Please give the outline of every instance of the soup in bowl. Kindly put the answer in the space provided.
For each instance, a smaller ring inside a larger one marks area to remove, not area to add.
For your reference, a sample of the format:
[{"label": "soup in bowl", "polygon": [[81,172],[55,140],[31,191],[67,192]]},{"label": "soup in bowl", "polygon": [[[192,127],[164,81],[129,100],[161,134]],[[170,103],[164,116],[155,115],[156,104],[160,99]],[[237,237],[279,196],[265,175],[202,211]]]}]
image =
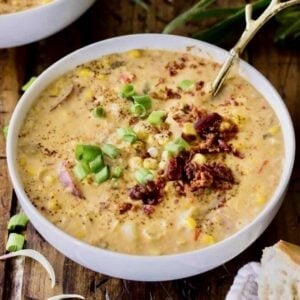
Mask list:
[{"label": "soup in bowl", "polygon": [[219,63],[226,57],[226,52],[216,47],[186,38],[160,35],[136,35],[117,38],[91,45],[68,56],[45,71],[25,94],[18,105],[12,119],[8,139],[8,160],[11,177],[22,206],[34,225],[47,240],[65,255],[94,270],[122,278],[141,280],[165,280],[183,277],[206,271],[230,259],[242,251],[261,234],[278,210],[290,175],[294,156],[294,136],[290,118],[282,101],[269,83],[256,71],[242,61],[237,72],[231,74],[220,93],[213,99],[210,93],[210,86],[220,67]]}]

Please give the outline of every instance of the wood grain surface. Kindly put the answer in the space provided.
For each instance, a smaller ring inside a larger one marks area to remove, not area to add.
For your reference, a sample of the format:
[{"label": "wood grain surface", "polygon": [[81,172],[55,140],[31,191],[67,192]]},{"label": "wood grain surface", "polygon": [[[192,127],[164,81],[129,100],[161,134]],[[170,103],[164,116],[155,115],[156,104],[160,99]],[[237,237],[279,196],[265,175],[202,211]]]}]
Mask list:
[{"label": "wood grain surface", "polygon": [[[297,151],[296,164],[287,194],[282,207],[272,223],[265,232],[256,242],[240,255],[224,265],[204,274],[180,280],[148,283],[122,280],[95,273],[66,258],[47,243],[43,239],[30,224],[26,232],[26,247],[41,251],[53,265],[57,276],[57,283],[54,289],[51,288],[49,277],[39,264],[29,259],[18,259],[0,263],[0,299],[5,300],[32,299],[43,299],[59,293],[79,293],[87,299],[196,299],[224,299],[238,269],[247,262],[260,259],[262,249],[281,239],[300,244],[300,188],[299,151]],[[191,0],[148,0],[149,8],[148,12],[126,0],[98,1],[89,11],[72,25],[53,36],[39,42],[13,49],[0,49],[0,129],[7,125],[20,94],[20,87],[32,76],[37,75],[54,62],[74,50],[93,42],[124,34],[148,32],[160,32],[168,21],[195,2]],[[269,79],[282,96],[291,114],[298,139],[300,131],[300,61],[299,50],[276,48],[272,42],[273,24],[268,24],[251,43],[246,51],[245,58]],[[6,224],[10,216],[16,212],[19,208],[10,183],[6,166],[5,141],[1,134],[0,139],[0,253],[4,253],[7,236]],[[186,35],[200,25],[189,25],[177,32]],[[245,1],[217,1],[219,5],[228,5],[243,4]]]}]

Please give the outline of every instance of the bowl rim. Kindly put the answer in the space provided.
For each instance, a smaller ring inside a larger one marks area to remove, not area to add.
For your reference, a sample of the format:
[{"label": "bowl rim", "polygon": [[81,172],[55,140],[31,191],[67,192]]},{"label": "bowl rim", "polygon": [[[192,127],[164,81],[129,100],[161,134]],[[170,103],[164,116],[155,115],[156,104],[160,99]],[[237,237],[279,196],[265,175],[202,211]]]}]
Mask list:
[{"label": "bowl rim", "polygon": [[[283,171],[280,178],[280,181],[273,194],[266,205],[252,221],[233,234],[215,244],[202,248],[180,253],[160,255],[155,256],[151,255],[127,254],[97,247],[84,242],[70,235],[54,225],[36,209],[23,189],[21,180],[18,175],[16,156],[18,133],[16,129],[19,117],[23,114],[23,107],[30,98],[32,93],[43,80],[47,78],[48,74],[64,63],[65,60],[68,60],[90,50],[94,47],[102,47],[103,45],[119,41],[134,39],[141,40],[145,38],[153,39],[180,40],[187,44],[191,44],[201,48],[210,49],[228,56],[229,52],[212,44],[186,37],[162,34],[132,34],[112,38],[97,42],[79,49],[65,56],[53,64],[41,73],[29,89],[23,94],[16,107],[10,121],[6,148],[8,168],[9,173],[12,183],[22,207],[26,205],[26,209],[30,210],[29,218],[37,218],[48,228],[66,241],[85,247],[86,250],[96,251],[100,255],[103,253],[109,256],[113,257],[117,256],[128,260],[154,262],[159,262],[167,258],[179,258],[183,259],[195,254],[202,253],[209,253],[213,248],[217,250],[229,245],[231,241],[265,218],[266,215],[270,214],[284,193],[292,172],[295,155],[295,135],[291,118],[285,104],[280,96],[273,86],[260,72],[243,60],[240,60],[240,65],[245,68],[267,84],[272,94],[280,100],[281,109],[286,122],[285,132],[289,132],[289,135],[283,134],[283,139],[286,135],[290,144],[288,155],[285,152],[283,167]],[[100,54],[93,59],[99,58],[105,54]],[[271,102],[266,99],[270,106],[274,109]],[[123,52],[127,50],[121,48],[119,52]],[[284,144],[286,148],[286,141],[284,138]],[[166,49],[162,45],[161,50]],[[179,51],[177,48],[173,51]],[[76,65],[83,64],[81,62]],[[275,111],[277,118],[278,114]],[[28,112],[30,108],[25,111]]]}]

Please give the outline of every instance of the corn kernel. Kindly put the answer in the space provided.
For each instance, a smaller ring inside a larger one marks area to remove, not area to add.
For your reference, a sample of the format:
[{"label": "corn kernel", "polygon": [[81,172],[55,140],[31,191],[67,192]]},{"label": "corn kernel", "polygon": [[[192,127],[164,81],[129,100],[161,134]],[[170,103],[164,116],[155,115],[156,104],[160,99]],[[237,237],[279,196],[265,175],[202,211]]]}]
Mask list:
[{"label": "corn kernel", "polygon": [[47,208],[52,211],[55,211],[59,209],[60,207],[56,199],[50,199],[47,203]]},{"label": "corn kernel", "polygon": [[151,130],[150,127],[145,124],[141,122],[137,123],[134,127],[135,128],[133,128],[136,133],[138,138],[142,140],[146,140],[148,137]]},{"label": "corn kernel", "polygon": [[225,121],[222,121],[220,125],[220,131],[222,132],[230,129],[232,126],[229,122]]},{"label": "corn kernel", "polygon": [[143,164],[142,158],[137,156],[133,156],[135,157],[130,158],[129,163],[130,168],[132,169],[136,169],[142,167],[142,162]]},{"label": "corn kernel", "polygon": [[197,224],[194,218],[191,217],[187,217],[189,218],[185,219],[185,224],[187,228],[191,229],[195,229],[197,225]]},{"label": "corn kernel", "polygon": [[36,175],[36,171],[32,166],[28,166],[26,170],[29,175],[31,176],[35,176]]},{"label": "corn kernel", "polygon": [[258,205],[262,205],[265,204],[267,199],[266,198],[264,195],[260,195],[256,198],[256,202]]},{"label": "corn kernel", "polygon": [[94,74],[90,69],[86,68],[80,68],[77,72],[78,76],[83,77],[92,77]]},{"label": "corn kernel", "polygon": [[151,134],[147,139],[147,143],[151,145],[155,143],[155,140],[153,136]]},{"label": "corn kernel", "polygon": [[159,164],[159,169],[165,169],[167,164],[167,162],[165,161],[161,161]]},{"label": "corn kernel", "polygon": [[154,170],[158,168],[158,163],[156,159],[150,158],[146,158],[145,160],[144,158],[143,165],[144,168]]},{"label": "corn kernel", "polygon": [[27,161],[25,157],[20,157],[18,163],[19,161],[19,166],[22,167],[24,167],[27,163]]},{"label": "corn kernel", "polygon": [[158,151],[156,147],[150,147],[147,151],[152,158],[156,158],[158,155]]},{"label": "corn kernel", "polygon": [[187,135],[191,135],[196,136],[196,133],[193,123],[187,122],[189,123],[184,123],[183,126],[182,132]]},{"label": "corn kernel", "polygon": [[104,74],[98,74],[97,77],[97,79],[102,80],[106,80],[107,78],[108,77]]},{"label": "corn kernel", "polygon": [[241,125],[245,123],[247,119],[246,118],[246,117],[239,115],[235,115],[231,117],[231,120],[237,125]]},{"label": "corn kernel", "polygon": [[215,243],[216,243],[216,239],[211,235],[207,234],[203,233],[205,234],[201,234],[201,242],[207,245],[211,245]]},{"label": "corn kernel", "polygon": [[87,101],[90,101],[92,98],[94,94],[91,90],[86,90],[83,95],[83,99]]},{"label": "corn kernel", "polygon": [[169,136],[166,134],[157,134],[155,135],[154,136],[155,140],[157,141],[159,145],[166,145],[169,141]]},{"label": "corn kernel", "polygon": [[274,126],[270,128],[268,132],[273,135],[276,135],[278,132],[279,134],[280,128],[279,126]]},{"label": "corn kernel", "polygon": [[74,235],[79,239],[81,239],[85,237],[86,235],[86,230],[78,229],[79,230],[75,231]]},{"label": "corn kernel", "polygon": [[168,193],[169,192],[170,192],[174,189],[173,182],[169,181],[167,181],[164,188],[164,191]]},{"label": "corn kernel", "polygon": [[204,164],[206,161],[206,157],[202,154],[198,153],[196,154],[195,154],[192,160],[194,162],[198,164]]},{"label": "corn kernel", "polygon": [[55,177],[51,175],[48,175],[44,177],[43,181],[47,184],[49,185],[53,183],[55,179]]},{"label": "corn kernel", "polygon": [[140,50],[135,49],[130,51],[129,50],[128,55],[132,58],[137,58],[141,57],[141,53],[142,54]]}]

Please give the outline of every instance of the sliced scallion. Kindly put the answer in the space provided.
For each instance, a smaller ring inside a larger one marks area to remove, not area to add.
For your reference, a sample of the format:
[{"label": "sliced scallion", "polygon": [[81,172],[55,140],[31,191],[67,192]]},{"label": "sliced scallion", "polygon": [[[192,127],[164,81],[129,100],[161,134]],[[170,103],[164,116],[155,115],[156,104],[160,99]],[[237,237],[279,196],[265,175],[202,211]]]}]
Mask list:
[{"label": "sliced scallion", "polygon": [[6,246],[6,250],[10,252],[14,252],[23,249],[24,244],[25,240],[25,239],[24,235],[19,234],[15,233],[10,233],[9,236]]},{"label": "sliced scallion", "polygon": [[147,121],[152,125],[158,125],[162,123],[165,119],[167,115],[167,112],[160,110],[156,110],[158,111],[152,111],[150,115],[148,116]]},{"label": "sliced scallion", "polygon": [[91,172],[91,170],[87,162],[83,161],[81,161],[77,163],[74,168],[74,172],[77,179],[82,180]]},{"label": "sliced scallion", "polygon": [[104,144],[101,148],[103,153],[107,156],[113,159],[115,159],[120,153],[120,149],[119,149],[115,146],[111,144]]},{"label": "sliced scallion", "polygon": [[104,182],[109,179],[109,169],[106,165],[105,167],[101,169],[98,173],[95,174],[95,181],[99,184]]},{"label": "sliced scallion", "polygon": [[135,104],[139,104],[143,106],[146,110],[151,109],[152,105],[152,101],[150,96],[146,95],[136,95],[131,97],[133,98]]},{"label": "sliced scallion", "polygon": [[117,132],[122,139],[127,142],[131,144],[135,143],[138,140],[137,135],[131,127],[126,127],[128,128],[119,128],[117,131]]},{"label": "sliced scallion", "polygon": [[178,87],[182,89],[183,90],[187,90],[191,88],[194,84],[194,82],[190,80],[185,80],[181,81],[178,85]]},{"label": "sliced scallion", "polygon": [[146,108],[143,105],[139,104],[133,104],[130,109],[130,113],[131,112],[133,116],[137,117],[141,117],[142,118],[146,116],[147,112]]},{"label": "sliced scallion", "polygon": [[149,170],[144,168],[139,168],[141,169],[136,170],[134,174],[136,179],[140,184],[144,184],[148,182],[149,181],[153,180],[154,176]]},{"label": "sliced scallion", "polygon": [[121,97],[129,99],[130,98],[135,95],[135,89],[133,85],[130,84],[126,84],[121,87],[121,91],[120,93]]},{"label": "sliced scallion", "polygon": [[92,173],[96,173],[100,171],[104,166],[104,162],[103,157],[102,155],[98,155],[95,159],[90,162],[89,161],[89,166]]},{"label": "sliced scallion", "polygon": [[75,155],[76,159],[80,161],[82,160],[88,162],[92,161],[93,160],[99,155],[101,155],[102,152],[99,146],[93,145],[88,145],[80,144],[76,146],[75,151]]},{"label": "sliced scallion", "polygon": [[15,230],[17,226],[18,227],[22,227],[22,228],[26,227],[27,224],[29,220],[27,216],[23,213],[19,213],[11,217],[9,220],[7,227],[8,230]]},{"label": "sliced scallion", "polygon": [[115,178],[119,178],[121,177],[123,172],[123,168],[119,166],[117,166],[113,168],[112,171],[112,177]]},{"label": "sliced scallion", "polygon": [[100,106],[96,107],[93,111],[93,116],[96,118],[101,118],[105,117],[105,113],[103,107]]},{"label": "sliced scallion", "polygon": [[173,142],[166,145],[165,149],[168,153],[172,155],[176,155],[180,152],[189,148],[189,144],[183,139],[182,138],[178,138]]},{"label": "sliced scallion", "polygon": [[22,91],[24,91],[24,93],[27,89],[28,91],[28,89],[33,83],[36,79],[38,77],[31,77],[29,81],[24,85],[23,84]]}]

